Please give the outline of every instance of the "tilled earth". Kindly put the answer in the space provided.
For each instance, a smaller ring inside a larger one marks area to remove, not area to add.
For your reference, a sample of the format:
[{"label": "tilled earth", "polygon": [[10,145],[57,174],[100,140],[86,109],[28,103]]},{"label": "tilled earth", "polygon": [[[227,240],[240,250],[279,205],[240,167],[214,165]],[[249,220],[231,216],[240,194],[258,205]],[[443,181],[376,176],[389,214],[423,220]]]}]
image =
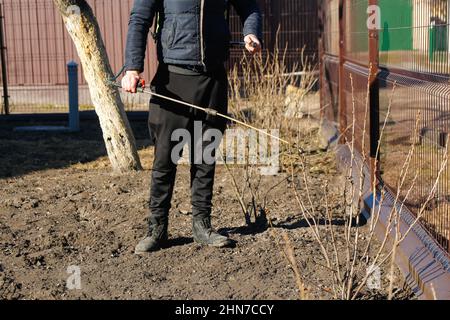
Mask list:
[{"label": "tilled earth", "polygon": [[[3,123],[0,128],[0,298],[7,299],[290,299],[297,299],[299,294],[294,273],[279,244],[281,233],[286,233],[291,241],[299,270],[308,289],[308,297],[312,299],[331,299],[331,272],[322,267],[325,263],[311,232],[301,214],[290,186],[293,182],[285,172],[275,177],[263,177],[257,188],[261,199],[266,195],[266,208],[274,227],[269,229],[263,219],[247,227],[228,172],[222,165],[217,168],[213,223],[220,232],[227,233],[236,243],[235,248],[217,249],[199,246],[192,241],[189,207],[189,167],[180,165],[170,219],[170,247],[141,257],[133,254],[134,245],[146,234],[151,163],[153,150],[150,146],[145,122],[134,122],[133,126],[145,171],[121,175],[111,173],[97,121],[83,121],[81,133],[14,133],[12,124]],[[326,181],[331,194],[341,192],[343,179],[336,171],[332,153],[317,153],[311,160],[311,194],[313,202],[319,204],[323,202],[323,187]],[[343,209],[338,196],[330,196],[330,205],[337,219],[342,218]],[[245,176],[243,168],[232,168],[238,185],[243,188]],[[80,289],[66,287],[71,283],[74,270],[80,271]],[[364,298],[385,298],[385,290],[366,292]],[[402,287],[402,279],[397,272],[396,287]],[[383,269],[382,287],[386,289],[386,273]],[[279,185],[268,193],[265,192],[280,181]],[[367,231],[361,227],[363,240]],[[400,289],[398,295],[406,297]]]}]

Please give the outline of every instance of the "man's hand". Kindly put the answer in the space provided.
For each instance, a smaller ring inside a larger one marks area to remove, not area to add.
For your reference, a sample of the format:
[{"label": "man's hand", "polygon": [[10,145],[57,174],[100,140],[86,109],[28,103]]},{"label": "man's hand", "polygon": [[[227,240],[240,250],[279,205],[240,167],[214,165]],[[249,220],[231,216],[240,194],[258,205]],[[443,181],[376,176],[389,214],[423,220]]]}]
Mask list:
[{"label": "man's hand", "polygon": [[137,71],[127,71],[121,82],[122,87],[126,92],[135,93],[137,92],[137,87],[140,80],[139,72]]},{"label": "man's hand", "polygon": [[257,37],[255,35],[251,34],[250,34],[246,36],[245,36],[244,40],[247,51],[254,55],[255,54],[261,51],[261,44]]}]

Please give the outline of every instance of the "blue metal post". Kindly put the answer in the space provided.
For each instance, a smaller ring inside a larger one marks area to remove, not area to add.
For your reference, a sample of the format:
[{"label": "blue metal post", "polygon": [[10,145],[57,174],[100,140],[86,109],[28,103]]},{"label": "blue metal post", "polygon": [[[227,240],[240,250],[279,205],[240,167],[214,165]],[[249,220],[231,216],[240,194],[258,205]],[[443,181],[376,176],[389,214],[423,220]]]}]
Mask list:
[{"label": "blue metal post", "polygon": [[68,74],[68,81],[69,103],[69,131],[80,131],[79,124],[79,105],[78,82],[78,65],[75,61],[71,61],[67,64]]}]

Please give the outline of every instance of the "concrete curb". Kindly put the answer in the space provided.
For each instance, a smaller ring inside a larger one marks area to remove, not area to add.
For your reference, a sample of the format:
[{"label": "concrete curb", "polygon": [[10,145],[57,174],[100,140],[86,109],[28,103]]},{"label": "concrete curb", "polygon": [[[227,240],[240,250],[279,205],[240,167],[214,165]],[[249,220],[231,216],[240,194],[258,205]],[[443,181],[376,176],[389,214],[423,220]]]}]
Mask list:
[{"label": "concrete curb", "polygon": [[[439,245],[421,224],[417,223],[413,227],[411,231],[400,244],[397,251],[396,262],[403,275],[405,280],[419,299],[424,300],[450,300],[450,257]],[[372,208],[376,211],[380,208],[380,216],[375,231],[377,237],[381,240],[386,233],[390,213],[395,203],[395,197],[393,192],[380,183],[377,189],[376,199],[378,200],[382,189],[386,191],[386,195],[382,204],[376,201],[374,209],[373,206],[374,195],[371,190],[370,175],[366,173],[366,178],[363,189],[364,191],[362,200],[364,208],[362,213],[366,219],[371,219]],[[344,145],[339,145],[336,150],[336,155],[338,163],[342,168],[349,166],[351,154],[349,148]],[[404,206],[400,211],[401,219],[400,232],[405,232],[415,222],[415,216]],[[388,249],[392,247],[394,233],[391,231],[388,243]],[[362,157],[357,154],[355,159],[360,165],[362,162]],[[399,203],[395,204],[400,209]],[[367,166],[366,168],[367,173],[369,173]]]}]

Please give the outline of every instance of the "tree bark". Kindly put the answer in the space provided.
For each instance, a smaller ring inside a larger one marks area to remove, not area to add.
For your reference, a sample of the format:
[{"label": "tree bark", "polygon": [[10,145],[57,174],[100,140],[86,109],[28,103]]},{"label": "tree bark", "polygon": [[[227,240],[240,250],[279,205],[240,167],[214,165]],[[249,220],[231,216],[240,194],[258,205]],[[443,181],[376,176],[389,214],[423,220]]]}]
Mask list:
[{"label": "tree bark", "polygon": [[100,122],[107,151],[113,170],[119,172],[124,172],[142,169],[138,154],[134,137],[124,109],[124,106],[117,88],[110,85],[108,81],[113,75],[102,37],[99,28],[98,23],[90,7],[85,0],[53,0],[62,15],[66,27],[74,43],[81,61],[85,78],[89,86],[91,98]]}]

